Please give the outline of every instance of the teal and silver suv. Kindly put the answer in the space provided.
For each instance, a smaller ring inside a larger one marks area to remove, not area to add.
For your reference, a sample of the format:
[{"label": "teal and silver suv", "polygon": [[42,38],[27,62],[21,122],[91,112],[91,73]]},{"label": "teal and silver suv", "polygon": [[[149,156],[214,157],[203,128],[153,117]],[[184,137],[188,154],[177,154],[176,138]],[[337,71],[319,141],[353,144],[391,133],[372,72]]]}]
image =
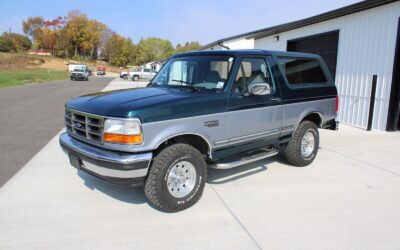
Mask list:
[{"label": "teal and silver suv", "polygon": [[238,51],[204,51],[179,54],[170,58],[146,88],[124,90],[88,95],[71,100],[65,104],[65,132],[60,137],[60,145],[69,156],[71,165],[94,176],[110,182],[128,185],[144,184],[144,193],[152,205],[164,211],[173,212],[185,209],[196,203],[201,197],[207,177],[207,168],[228,169],[273,156],[279,153],[285,156],[288,162],[296,166],[305,166],[313,162],[317,154],[319,143],[318,128],[336,129],[338,124],[335,120],[338,106],[337,89],[323,60],[318,55],[258,50],[242,50]]}]

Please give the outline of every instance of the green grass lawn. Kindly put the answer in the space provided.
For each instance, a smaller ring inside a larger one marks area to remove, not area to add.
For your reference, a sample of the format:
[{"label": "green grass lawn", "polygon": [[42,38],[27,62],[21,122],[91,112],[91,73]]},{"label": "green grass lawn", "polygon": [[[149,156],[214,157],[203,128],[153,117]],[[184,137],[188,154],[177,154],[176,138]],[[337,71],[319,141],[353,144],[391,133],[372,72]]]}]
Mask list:
[{"label": "green grass lawn", "polygon": [[36,70],[22,70],[20,71],[0,71],[0,87],[6,87],[15,86],[28,83],[36,83],[55,80],[67,79],[69,76],[68,72],[58,71]]}]

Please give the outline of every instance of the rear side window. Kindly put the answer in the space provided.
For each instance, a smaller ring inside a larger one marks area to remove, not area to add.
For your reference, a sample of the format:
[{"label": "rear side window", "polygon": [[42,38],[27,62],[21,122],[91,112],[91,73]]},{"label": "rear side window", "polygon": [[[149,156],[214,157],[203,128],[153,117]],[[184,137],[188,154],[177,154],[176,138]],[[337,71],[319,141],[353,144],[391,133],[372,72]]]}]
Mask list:
[{"label": "rear side window", "polygon": [[328,81],[324,72],[321,67],[320,63],[317,59],[305,58],[283,57],[278,57],[278,61],[289,84],[297,85],[300,84],[316,84],[327,83]]}]

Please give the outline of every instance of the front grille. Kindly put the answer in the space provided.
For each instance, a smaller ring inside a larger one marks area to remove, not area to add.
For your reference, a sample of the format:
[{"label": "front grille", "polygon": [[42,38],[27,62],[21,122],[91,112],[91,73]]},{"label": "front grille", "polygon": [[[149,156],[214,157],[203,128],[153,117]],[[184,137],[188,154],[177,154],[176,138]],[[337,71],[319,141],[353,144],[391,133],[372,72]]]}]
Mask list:
[{"label": "front grille", "polygon": [[79,112],[74,110],[66,109],[65,112],[65,117],[64,121],[67,132],[71,135],[79,138],[84,139],[98,143],[103,143],[103,134],[104,118],[100,116]]}]

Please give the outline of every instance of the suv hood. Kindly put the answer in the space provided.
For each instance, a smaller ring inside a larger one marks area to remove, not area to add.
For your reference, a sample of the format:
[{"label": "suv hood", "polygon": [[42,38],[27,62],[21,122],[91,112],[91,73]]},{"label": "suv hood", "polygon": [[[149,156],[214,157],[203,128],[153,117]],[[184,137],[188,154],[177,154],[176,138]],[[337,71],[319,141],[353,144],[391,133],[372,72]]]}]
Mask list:
[{"label": "suv hood", "polygon": [[195,92],[189,89],[181,88],[157,88],[145,88],[113,91],[109,92],[103,92],[87,95],[73,99],[66,103],[66,107],[69,108],[80,111],[103,116],[127,118],[130,117],[138,117],[144,119],[143,117],[151,118],[160,115],[161,110],[169,110],[169,113],[177,113],[171,109],[179,107],[179,110],[185,110],[181,107],[190,107],[196,108],[199,112],[199,108],[197,104],[201,104],[202,107],[208,107],[204,105],[203,100],[208,99],[212,96],[219,96],[214,93],[201,92]]}]

